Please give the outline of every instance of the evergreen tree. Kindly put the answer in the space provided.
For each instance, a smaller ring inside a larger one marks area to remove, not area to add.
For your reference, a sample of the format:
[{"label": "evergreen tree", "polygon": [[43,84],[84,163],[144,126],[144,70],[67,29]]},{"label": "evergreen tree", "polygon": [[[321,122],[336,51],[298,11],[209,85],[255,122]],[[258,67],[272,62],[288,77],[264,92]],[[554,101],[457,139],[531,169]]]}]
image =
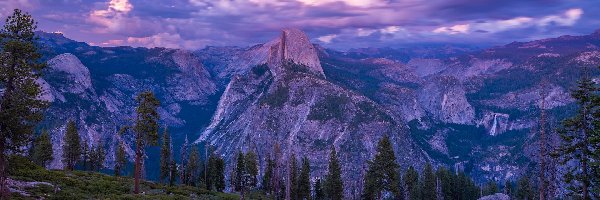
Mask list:
[{"label": "evergreen tree", "polygon": [[369,167],[367,174],[365,186],[363,193],[365,199],[379,199],[383,198],[382,192],[391,192],[394,196],[398,197],[402,196],[399,185],[400,181],[400,176],[398,172],[399,167],[397,163],[393,148],[388,136],[385,136],[379,141],[376,154],[373,160],[368,163]]},{"label": "evergreen tree", "polygon": [[439,200],[443,200],[444,198],[444,194],[442,190],[442,186],[441,179],[438,177],[437,176],[436,183],[435,192],[436,198],[434,199]]},{"label": "evergreen tree", "polygon": [[182,168],[182,169],[180,172],[180,180],[182,184],[187,185],[189,180],[188,179],[187,174],[188,176],[189,172],[187,169],[188,162],[189,156],[189,142],[187,137],[186,135],[184,142],[181,147],[180,152],[180,164]]},{"label": "evergreen tree", "polygon": [[600,126],[598,122],[598,117],[600,117],[600,108],[599,110],[600,101],[597,94],[598,89],[593,81],[586,75],[579,80],[577,88],[571,94],[572,98],[575,99],[578,106],[578,111],[575,117],[567,119],[562,122],[562,127],[558,129],[559,134],[563,141],[561,145],[553,155],[560,158],[561,163],[567,168],[564,174],[564,181],[568,184],[568,188],[574,196],[579,196],[585,200],[591,199],[590,190],[592,185],[598,185],[600,177],[590,174],[594,171],[598,171],[599,165],[597,148],[600,144],[600,132],[596,131]]},{"label": "evergreen tree", "polygon": [[244,154],[240,151],[238,151],[238,155],[236,161],[237,161],[236,168],[234,175],[235,176],[232,176],[234,188],[235,191],[241,191],[243,186],[243,180],[245,173],[245,164]]},{"label": "evergreen tree", "polygon": [[521,200],[533,200],[534,198],[534,191],[530,184],[530,182],[527,176],[522,176],[518,181],[517,185],[516,196],[515,194],[516,199]]},{"label": "evergreen tree", "polygon": [[267,164],[266,164],[263,176],[262,188],[265,193],[270,194],[273,192],[273,188],[272,181],[275,165],[274,161],[271,159],[270,155],[267,155],[266,160]]},{"label": "evergreen tree", "polygon": [[315,192],[314,199],[316,200],[320,200],[325,198],[324,189],[323,191],[323,186],[322,182],[320,178],[317,178],[315,182],[313,187],[314,189],[314,194]]},{"label": "evergreen tree", "polygon": [[311,198],[310,167],[310,162],[306,156],[302,158],[302,166],[299,178],[298,189],[298,199],[301,200],[310,200]]},{"label": "evergreen tree", "polygon": [[63,162],[67,170],[74,170],[76,164],[81,158],[81,147],[80,138],[74,121],[72,120],[68,122],[65,135],[65,141],[66,143],[63,147]]},{"label": "evergreen tree", "polygon": [[298,199],[298,168],[297,159],[295,154],[292,154],[290,160],[289,174],[288,177],[289,178],[288,183],[290,198],[294,200]]},{"label": "evergreen tree", "polygon": [[30,142],[30,139],[38,122],[42,120],[42,113],[49,103],[38,98],[42,91],[40,86],[36,81],[40,76],[41,70],[45,67],[45,63],[40,62],[41,55],[38,51],[38,47],[34,44],[36,40],[35,31],[37,28],[37,24],[30,14],[24,13],[20,9],[15,9],[12,15],[7,17],[4,25],[0,31],[0,87],[4,89],[0,96],[0,198],[8,197],[8,189],[6,183],[7,176],[6,171],[9,164],[7,160],[7,152],[21,152],[21,147]]},{"label": "evergreen tree", "polygon": [[495,181],[489,181],[485,186],[483,190],[483,196],[491,195],[495,194],[499,192],[498,189],[497,185]]},{"label": "evergreen tree", "polygon": [[217,157],[216,160],[216,165],[215,183],[215,187],[218,192],[222,192],[225,188],[225,178],[224,176],[225,164],[224,160],[220,157]]},{"label": "evergreen tree", "polygon": [[343,183],[341,179],[341,169],[335,148],[336,147],[332,147],[329,160],[328,172],[325,185],[327,198],[333,200],[339,200],[344,199],[343,194]]},{"label": "evergreen tree", "polygon": [[439,167],[436,173],[436,178],[437,176],[440,181],[441,187],[443,195],[443,198],[447,200],[453,199],[454,195],[453,194],[453,174],[444,167]]},{"label": "evergreen tree", "polygon": [[421,198],[421,194],[419,184],[419,176],[418,172],[413,168],[415,167],[410,166],[404,175],[403,180],[406,187],[406,191],[408,191],[408,199],[413,200],[420,200]]},{"label": "evergreen tree", "polygon": [[246,186],[251,189],[256,187],[257,183],[258,169],[258,159],[256,155],[253,151],[248,151],[245,156],[245,160],[246,172],[248,177],[246,181]]},{"label": "evergreen tree", "polygon": [[196,147],[192,147],[192,150],[187,164],[188,164],[186,168],[187,174],[186,176],[188,180],[188,185],[195,186],[197,186],[197,180],[199,179],[200,161],[199,151]]},{"label": "evergreen tree", "polygon": [[48,131],[44,130],[42,130],[42,132],[35,140],[33,148],[32,159],[35,163],[43,167],[46,167],[49,162],[53,159],[53,152],[52,145]]},{"label": "evergreen tree", "polygon": [[225,184],[224,175],[225,165],[224,160],[217,155],[213,152],[212,152],[209,158],[208,165],[208,177],[206,181],[207,183],[206,185],[208,190],[223,191],[225,188]]},{"label": "evergreen tree", "polygon": [[139,185],[142,174],[142,164],[146,146],[152,146],[157,145],[159,127],[158,123],[160,116],[157,110],[160,105],[160,102],[151,91],[146,91],[139,94],[136,98],[136,103],[137,103],[135,124],[131,127],[124,127],[120,130],[120,134],[125,134],[129,129],[133,129],[135,141],[135,152],[134,175],[134,193],[139,194]]},{"label": "evergreen tree", "polygon": [[454,199],[463,199],[468,200],[472,199],[474,200],[479,198],[481,193],[480,189],[475,183],[472,179],[462,172],[461,171],[454,179],[455,195]]},{"label": "evergreen tree", "polygon": [[120,176],[123,169],[125,168],[127,161],[125,150],[123,144],[119,143],[118,144],[115,153],[115,166],[114,168],[115,176]]},{"label": "evergreen tree", "polygon": [[105,152],[103,146],[100,144],[98,144],[92,149],[90,159],[91,170],[94,171],[100,171],[104,166],[105,156]]},{"label": "evergreen tree", "polygon": [[428,161],[428,164],[427,162],[423,171],[421,188],[422,198],[425,199],[436,199],[436,178],[431,165]]},{"label": "evergreen tree", "polygon": [[171,159],[170,164],[169,182],[170,187],[175,185],[178,172],[177,168],[177,164],[175,160],[173,159]]},{"label": "evergreen tree", "polygon": [[171,164],[172,157],[170,156],[172,155],[171,148],[171,139],[168,131],[166,127],[164,129],[161,148],[160,161],[160,176],[159,178],[160,182],[167,183],[169,180]]},{"label": "evergreen tree", "polygon": [[86,171],[90,169],[90,165],[92,153],[92,149],[90,149],[88,140],[84,138],[81,146],[81,150],[82,154],[81,159],[82,166],[84,171]]}]

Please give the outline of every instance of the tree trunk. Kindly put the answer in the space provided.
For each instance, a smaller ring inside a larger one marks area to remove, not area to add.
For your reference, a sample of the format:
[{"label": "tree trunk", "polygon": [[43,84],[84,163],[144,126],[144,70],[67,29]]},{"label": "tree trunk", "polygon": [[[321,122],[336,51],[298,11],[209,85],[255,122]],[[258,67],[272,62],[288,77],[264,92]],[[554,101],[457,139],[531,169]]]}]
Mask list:
[{"label": "tree trunk", "polygon": [[136,146],[136,153],[134,175],[134,194],[139,194],[139,184],[141,172],[140,166],[141,158],[141,149],[139,144],[137,145]]}]

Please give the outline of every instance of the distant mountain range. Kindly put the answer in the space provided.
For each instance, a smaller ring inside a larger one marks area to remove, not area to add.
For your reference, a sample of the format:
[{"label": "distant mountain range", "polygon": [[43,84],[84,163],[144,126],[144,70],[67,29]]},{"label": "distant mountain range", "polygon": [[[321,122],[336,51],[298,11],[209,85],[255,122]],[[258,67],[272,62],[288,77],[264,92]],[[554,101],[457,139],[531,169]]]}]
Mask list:
[{"label": "distant mountain range", "polygon": [[[81,135],[91,145],[104,145],[110,153],[106,165],[112,166],[115,141],[131,142],[132,138],[122,138],[116,134],[117,127],[131,122],[135,105],[133,96],[144,90],[153,90],[161,101],[161,122],[171,130],[175,147],[181,145],[186,137],[202,145],[213,144],[229,163],[238,150],[252,150],[258,153],[262,170],[265,156],[272,154],[275,144],[281,145],[281,156],[287,158],[292,154],[309,157],[313,168],[313,176],[323,176],[327,168],[327,155],[331,147],[338,149],[348,193],[360,186],[359,178],[365,173],[367,160],[372,158],[377,141],[386,134],[392,138],[399,164],[404,168],[411,165],[421,168],[426,161],[463,170],[480,181],[513,179],[535,168],[540,98],[544,97],[551,126],[575,111],[569,92],[585,68],[595,79],[600,74],[596,66],[600,65],[600,31],[585,36],[565,36],[528,42],[518,42],[486,49],[454,46],[356,49],[342,52],[311,44],[309,38],[299,29],[285,29],[278,38],[266,43],[246,48],[234,47],[209,47],[195,51],[159,48],[98,47],[71,40],[59,34],[38,33],[45,58],[49,64],[40,82],[44,87],[44,98],[52,102],[42,126],[51,131],[56,159],[48,167],[55,168],[63,167],[60,159],[66,120],[73,119],[78,123]],[[157,148],[150,148],[147,168],[148,176],[154,179],[158,167]],[[554,134],[551,139],[555,145],[558,141]]]}]

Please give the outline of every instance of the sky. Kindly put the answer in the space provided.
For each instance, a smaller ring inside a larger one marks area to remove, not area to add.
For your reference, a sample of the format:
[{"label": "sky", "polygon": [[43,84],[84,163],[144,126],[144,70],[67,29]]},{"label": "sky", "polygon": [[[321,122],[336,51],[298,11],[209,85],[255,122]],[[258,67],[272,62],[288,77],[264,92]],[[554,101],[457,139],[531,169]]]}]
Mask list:
[{"label": "sky", "polygon": [[298,28],[306,32],[313,42],[329,48],[340,49],[375,47],[399,47],[418,44],[462,44],[478,46],[500,45],[516,41],[527,41],[564,35],[586,35],[600,28],[600,0],[0,0],[0,17],[4,19],[16,8],[29,12],[39,23],[39,29],[48,32],[62,32],[66,37],[94,45],[105,46],[165,47],[172,48],[199,49],[209,46],[247,46],[266,42],[278,36],[282,28]]}]

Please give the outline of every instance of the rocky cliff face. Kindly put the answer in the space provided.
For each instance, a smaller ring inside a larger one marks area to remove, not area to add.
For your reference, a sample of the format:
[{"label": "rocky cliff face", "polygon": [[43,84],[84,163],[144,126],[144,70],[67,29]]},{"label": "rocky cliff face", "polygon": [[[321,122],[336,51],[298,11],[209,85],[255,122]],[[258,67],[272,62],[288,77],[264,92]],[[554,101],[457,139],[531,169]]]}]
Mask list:
[{"label": "rocky cliff face", "polygon": [[399,158],[398,162],[404,166],[407,163],[422,164],[428,157],[410,138],[404,121],[395,118],[375,102],[364,96],[341,87],[328,81],[325,77],[315,50],[304,34],[297,30],[284,30],[282,36],[275,41],[270,42],[271,47],[268,60],[252,68],[248,73],[234,76],[222,95],[216,112],[209,126],[202,134],[197,142],[205,142],[216,147],[218,152],[227,158],[227,162],[232,162],[236,152],[250,150],[258,152],[261,166],[265,165],[265,157],[273,152],[273,148],[276,144],[281,146],[283,161],[287,160],[292,153],[299,157],[306,156],[310,159],[314,177],[323,177],[326,172],[330,147],[335,147],[338,151],[344,173],[343,178],[348,185],[357,184],[365,169],[367,160],[371,159],[379,139],[388,134],[394,142],[395,149]]},{"label": "rocky cliff face", "polygon": [[[78,125],[79,133],[86,145],[91,146],[103,145],[107,150],[106,167],[112,167],[114,147],[118,141],[131,142],[132,138],[117,136],[118,127],[130,123],[134,116],[135,103],[134,98],[141,91],[150,90],[156,93],[162,103],[159,111],[162,117],[161,124],[175,130],[174,139],[182,138],[189,133],[193,138],[198,136],[193,132],[199,130],[201,125],[195,125],[201,120],[203,111],[206,124],[212,112],[209,105],[217,105],[212,96],[218,92],[217,85],[208,71],[192,52],[182,50],[131,48],[126,47],[116,48],[103,48],[89,46],[69,40],[58,34],[39,34],[43,37],[41,43],[47,59],[48,66],[44,71],[43,77],[38,80],[43,89],[42,97],[52,103],[40,127],[50,130],[53,143],[54,159],[48,168],[62,168],[62,150],[65,128],[67,120],[74,120]],[[194,113],[193,121],[189,116]],[[178,139],[175,144],[182,143]],[[150,168],[150,177],[153,175]]]},{"label": "rocky cliff face", "polygon": [[[408,122],[414,140],[436,160],[465,171],[478,178],[502,180],[514,178],[531,169],[529,164],[537,159],[533,153],[527,155],[526,151],[534,151],[540,107],[540,100],[544,97],[551,123],[556,124],[573,111],[570,107],[573,102],[569,94],[584,67],[591,69],[589,73],[596,77],[600,74],[596,68],[600,61],[596,50],[600,44],[600,37],[596,34],[584,36],[567,36],[522,43],[515,43],[474,52],[435,58],[417,57],[413,58],[386,56],[387,63],[379,59],[365,59],[365,54],[373,55],[374,50],[364,53],[344,53],[329,51],[320,54],[326,76],[333,82],[364,94]],[[392,62],[400,62],[390,68]],[[386,74],[378,73],[385,70]]]}]

